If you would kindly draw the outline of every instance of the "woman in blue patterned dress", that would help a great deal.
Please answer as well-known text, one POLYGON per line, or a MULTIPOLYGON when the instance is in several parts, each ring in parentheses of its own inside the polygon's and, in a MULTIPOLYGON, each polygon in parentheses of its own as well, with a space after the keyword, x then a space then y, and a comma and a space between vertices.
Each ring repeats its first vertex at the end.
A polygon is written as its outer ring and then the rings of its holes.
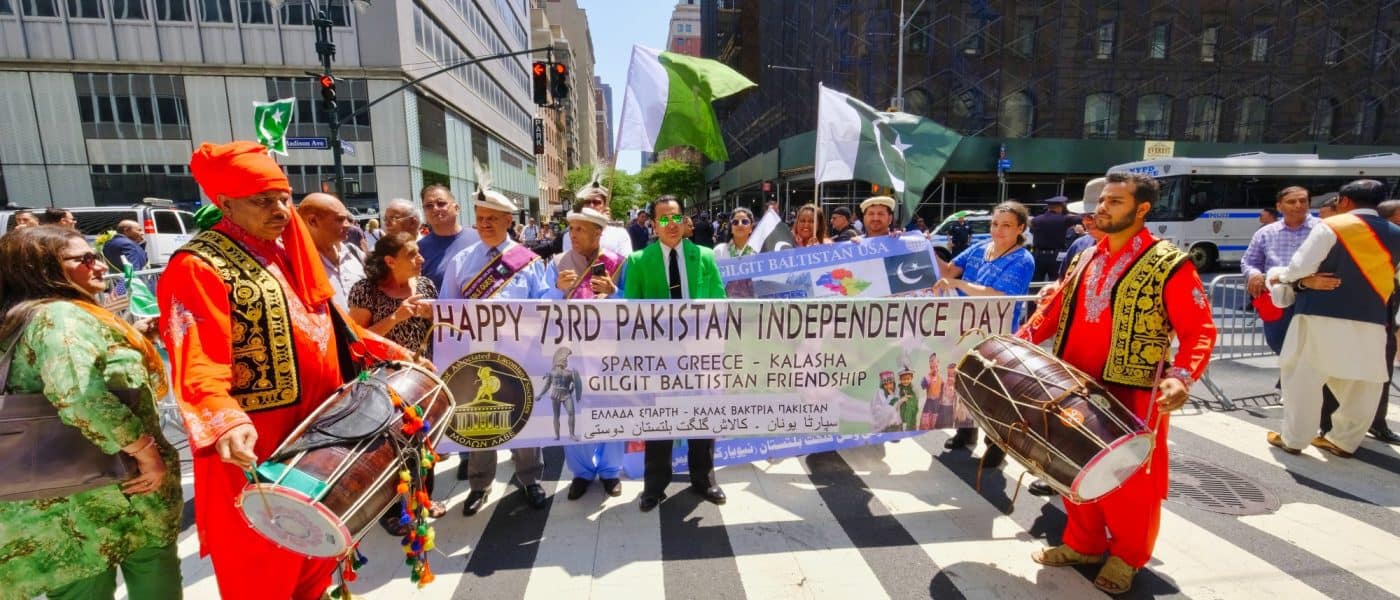
MULTIPOLYGON (((1028 295, 1035 268, 1034 256, 1024 247, 1029 214, 1024 205, 1014 201, 998 204, 993 210, 990 240, 976 244, 961 253, 950 264, 939 260, 942 277, 934 286, 935 293, 969 296, 1028 295)), ((952 449, 965 447, 975 442, 976 428, 959 428, 956 434, 945 443, 945 448, 952 449)), ((998 465, 1005 455, 999 447, 990 446, 984 457, 986 464, 998 465)), ((1021 320, 1022 302, 1015 305, 1009 334, 1018 328, 1021 320)))

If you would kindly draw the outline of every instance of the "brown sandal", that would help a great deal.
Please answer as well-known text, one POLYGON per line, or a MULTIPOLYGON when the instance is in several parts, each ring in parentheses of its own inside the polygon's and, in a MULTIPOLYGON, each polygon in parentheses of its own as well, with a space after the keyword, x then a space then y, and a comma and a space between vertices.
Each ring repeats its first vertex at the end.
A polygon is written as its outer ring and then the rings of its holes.
POLYGON ((1051 548, 1041 549, 1032 554, 1032 559, 1037 563, 1048 566, 1057 567, 1080 565, 1094 565, 1102 563, 1104 559, 1102 555, 1090 555, 1082 554, 1074 550, 1067 545, 1062 545, 1051 548))
POLYGON ((1132 567, 1120 558, 1116 556, 1110 556, 1094 580, 1095 587, 1106 593, 1115 595, 1125 593, 1131 589, 1133 580, 1139 569, 1132 567))

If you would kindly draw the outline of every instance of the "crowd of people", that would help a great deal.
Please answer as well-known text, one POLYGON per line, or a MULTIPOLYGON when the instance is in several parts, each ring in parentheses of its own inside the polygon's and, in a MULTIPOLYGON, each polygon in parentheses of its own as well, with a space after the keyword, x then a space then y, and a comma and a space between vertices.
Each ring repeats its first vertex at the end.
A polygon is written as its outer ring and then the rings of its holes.
MULTIPOLYGON (((725 298, 717 261, 758 254, 751 237, 762 216, 742 206, 721 214, 687 213, 682 199, 662 195, 620 227, 609 216, 611 193, 598 176, 578 191, 562 231, 533 220, 515 223, 520 208, 479 173, 477 190, 462 201, 446 185, 426 185, 417 203, 395 198, 361 233, 337 197, 313 192, 294 207, 288 178, 261 145, 204 143, 191 158, 191 172, 218 214, 172 257, 159 282, 160 322, 135 328, 96 304, 109 263, 139 259, 139 228, 117 226, 120 239, 95 253, 61 209, 15 216, 18 228, 0 238, 0 264, 34 267, 0 270, 0 346, 15 349, 9 388, 46 394, 62 416, 104 451, 133 456, 136 474, 127 481, 44 501, 0 502, 0 549, 27 548, 0 563, 0 588, 53 598, 110 597, 119 569, 133 597, 179 598, 181 584, 174 544, 182 505, 177 454, 161 434, 154 403, 169 386, 177 400, 193 456, 195 518, 202 554, 210 558, 223 597, 320 598, 337 563, 290 553, 247 527, 233 504, 252 469, 347 379, 342 348, 386 360, 432 362, 425 344, 434 299, 551 299, 569 302, 725 298), (140 405, 124 405, 109 392, 113 386, 142 389, 140 405), (153 342, 157 334, 169 355, 170 379, 153 342), (474 208, 469 228, 459 219, 464 201, 474 208)), ((1089 374, 1154 430, 1158 442, 1146 468, 1109 495, 1081 504, 1065 498, 1068 521, 1061 544, 1031 557, 1045 566, 1097 565, 1096 587, 1121 594, 1150 560, 1167 487, 1167 440, 1170 418, 1206 367, 1216 338, 1210 299, 1187 253, 1147 231, 1144 220, 1160 194, 1155 179, 1116 172, 1086 187, 1084 215, 1069 214, 1060 196, 1034 219, 1020 202, 1003 202, 991 210, 989 239, 974 242, 965 221, 950 227, 951 260, 939 261, 938 295, 1025 296, 1035 279, 1049 281, 1036 304, 1016 307, 1012 328, 1032 343, 1051 341, 1054 355, 1089 374)), ((1266 441, 1291 454, 1310 444, 1341 457, 1352 455, 1366 431, 1384 441, 1397 441, 1385 425, 1385 386, 1394 356, 1400 211, 1377 181, 1359 180, 1340 189, 1330 219, 1309 215, 1309 190, 1291 187, 1278 194, 1278 219, 1256 232, 1242 265, 1250 295, 1287 307, 1272 312, 1259 302, 1269 344, 1280 356, 1284 422, 1266 441)), ((876 236, 928 235, 917 219, 901 232, 894 198, 875 195, 853 208, 803 205, 791 214, 794 245, 857 243, 876 236)), ((568 500, 580 500, 597 481, 607 496, 620 496, 623 442, 567 444, 568 500)), ((498 454, 489 449, 462 454, 455 476, 470 486, 459 512, 470 517, 486 507, 495 477, 498 454)), ((649 513, 665 500, 672 480, 673 441, 647 441, 638 508, 649 513)), ((580 385, 565 356, 557 356, 544 388, 555 408, 557 438, 574 437, 573 415, 580 385)), ((690 439, 688 489, 711 503, 727 502, 714 473, 714 439, 690 439)), ((547 507, 540 448, 517 448, 511 481, 535 509, 547 507)), ((901 403, 892 372, 885 374, 893 429, 919 428, 920 410, 901 403)), ((964 429, 947 440, 948 452, 975 447, 976 429, 964 429)), ((944 396, 937 357, 931 356, 924 391, 944 396)), ((394 536, 408 533, 394 510, 380 524, 394 536)), ((990 444, 983 465, 998 466, 1006 453, 990 444)), ((449 507, 433 501, 429 515, 444 518, 449 507)), ((899 384, 912 388, 914 373, 907 368, 899 384)))

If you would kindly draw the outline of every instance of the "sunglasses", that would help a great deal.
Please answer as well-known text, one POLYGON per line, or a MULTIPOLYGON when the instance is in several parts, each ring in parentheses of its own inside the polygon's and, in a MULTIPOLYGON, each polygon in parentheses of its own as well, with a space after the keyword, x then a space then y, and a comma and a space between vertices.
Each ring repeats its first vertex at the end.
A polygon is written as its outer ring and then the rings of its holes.
POLYGON ((676 214, 678 215, 670 215, 657 217, 656 221, 660 226, 664 227, 670 224, 676 224, 678 225, 683 223, 684 219, 682 215, 676 214))
POLYGON ((745 219, 741 218, 742 219, 735 219, 731 220, 730 224, 735 226, 742 225, 746 226, 751 224, 753 222, 749 219, 745 219))
POLYGON ((72 260, 77 261, 83 266, 91 268, 100 259, 99 255, 93 252, 88 252, 81 255, 64 257, 63 260, 72 260))

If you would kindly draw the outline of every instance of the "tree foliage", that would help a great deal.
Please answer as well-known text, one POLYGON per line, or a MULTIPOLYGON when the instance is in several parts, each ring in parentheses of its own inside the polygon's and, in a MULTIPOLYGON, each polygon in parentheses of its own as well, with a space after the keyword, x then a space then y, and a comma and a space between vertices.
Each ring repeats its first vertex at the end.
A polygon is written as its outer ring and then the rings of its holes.
MULTIPOLYGON (((637 176, 623 171, 614 171, 604 175, 602 184, 611 190, 611 199, 609 207, 610 217, 616 220, 627 220, 629 210, 645 203, 640 194, 637 176)), ((570 198, 579 190, 590 182, 594 171, 591 167, 580 167, 567 172, 564 184, 570 198)))
POLYGON ((673 159, 665 159, 647 166, 637 175, 643 196, 649 201, 663 195, 673 195, 681 199, 685 206, 694 206, 697 199, 697 194, 701 193, 703 186, 703 173, 700 167, 690 163, 673 159))

